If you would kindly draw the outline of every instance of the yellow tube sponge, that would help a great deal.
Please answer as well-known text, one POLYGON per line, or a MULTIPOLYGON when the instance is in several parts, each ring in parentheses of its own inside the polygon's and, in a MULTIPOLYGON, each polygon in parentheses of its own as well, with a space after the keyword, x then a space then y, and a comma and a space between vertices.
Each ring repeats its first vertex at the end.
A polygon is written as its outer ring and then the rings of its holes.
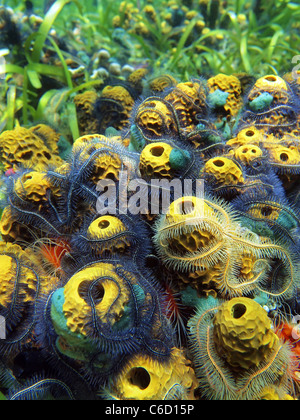
POLYGON ((274 386, 285 394, 293 395, 295 391, 293 390, 292 376, 294 361, 289 345, 280 341, 272 330, 272 324, 265 311, 258 303, 247 298, 237 298, 221 303, 217 300, 210 297, 200 301, 195 315, 189 320, 188 325, 190 332, 190 349, 194 364, 195 372, 199 381, 199 392, 202 397, 215 400, 260 400, 266 389, 274 386))
POLYGON ((161 362, 145 355, 138 354, 132 357, 126 365, 121 373, 113 381, 109 391, 115 398, 122 400, 132 399, 135 400, 154 400, 177 399, 187 399, 191 400, 195 399, 194 392, 198 384, 190 362, 185 356, 183 351, 173 347, 170 359, 167 361, 161 362))
POLYGON ((211 78, 207 82, 210 93, 212 93, 218 90, 229 93, 225 104, 223 107, 226 113, 232 116, 236 116, 240 110, 243 104, 242 93, 242 88, 240 80, 235 76, 228 76, 224 74, 220 74, 216 76, 211 78))
POLYGON ((14 286, 14 280, 16 275, 17 265, 16 261, 11 257, 7 255, 0 255, 1 272, 0 277, 0 305, 5 307, 7 304, 7 302, 10 302, 13 294, 14 286))
POLYGON ((98 97, 97 93, 94 91, 86 91, 86 92, 78 94, 74 97, 74 102, 76 107, 79 129, 80 134, 83 135, 88 134, 97 133, 97 120, 94 115, 94 109, 96 101, 98 97))
POLYGON ((168 88, 173 87, 177 84, 177 80, 173 77, 170 75, 166 74, 159 76, 155 77, 149 81, 149 88, 154 92, 162 92, 166 90, 168 88))
POLYGON ((16 302, 21 303, 34 302, 39 291, 46 291, 58 282, 58 279, 48 276, 47 278, 38 258, 31 249, 24 250, 18 245, 0 242, 0 264, 1 268, 0 277, 0 305, 8 308, 12 303, 16 306, 16 302))
MULTIPOLYGON (((143 84, 144 80, 148 73, 148 69, 144 68, 140 68, 135 70, 129 75, 127 80, 135 89, 141 93, 143 88, 143 84)), ((135 30, 139 31, 140 30, 141 32, 145 31, 145 35, 149 33, 148 28, 142 23, 144 22, 138 22, 135 26, 135 30)))
MULTIPOLYGON (((48 200, 47 191, 53 190, 53 187, 47 178, 46 174, 41 172, 31 171, 18 178, 15 184, 14 191, 21 198, 26 200, 39 202, 48 200)), ((55 193, 59 195, 59 189, 55 187, 55 193)))
POLYGON ((71 332, 87 335, 87 327, 86 323, 90 314, 91 308, 87 301, 87 296, 89 288, 93 285, 92 290, 92 295, 94 304, 94 308, 99 319, 104 323, 108 322, 112 324, 119 319, 124 311, 124 306, 129 302, 129 296, 127 288, 123 285, 124 281, 121 277, 117 275, 115 268, 112 264, 101 263, 82 269, 70 279, 65 286, 64 291, 65 301, 63 307, 64 314, 67 320, 67 325, 71 332))
POLYGON ((159 139, 164 135, 178 135, 178 131, 179 127, 176 121, 176 116, 175 111, 171 104, 164 100, 158 97, 153 97, 146 100, 138 107, 135 118, 135 123, 140 130, 144 137, 151 142, 155 139, 159 139))
POLYGON ((73 155, 76 162, 76 167, 80 170, 80 168, 88 166, 89 170, 87 173, 89 182, 93 182, 96 186, 100 180, 108 179, 114 181, 118 181, 122 171, 127 171, 130 177, 135 175, 137 161, 138 157, 134 155, 130 155, 121 140, 120 136, 108 137, 95 134, 91 135, 83 136, 76 140, 73 147, 73 155))
POLYGON ((222 237, 218 237, 215 229, 209 229, 207 224, 200 222, 212 219, 215 221, 218 216, 214 214, 214 207, 210 206, 207 200, 195 197, 184 197, 173 202, 170 206, 165 216, 160 219, 156 225, 156 231, 155 242, 158 251, 167 266, 172 266, 176 269, 184 272, 195 271, 196 269, 209 267, 215 264, 218 260, 217 256, 221 247, 217 245, 222 243, 222 237), (210 254, 216 254, 213 258, 210 254))
POLYGON ((214 340, 216 344, 216 348, 220 355, 225 358, 228 364, 237 369, 249 369, 257 366, 264 360, 268 358, 269 354, 277 349, 279 345, 279 340, 277 336, 271 328, 271 322, 267 315, 267 313, 258 303, 251 299, 243 297, 238 298, 234 298, 222 304, 215 316, 214 321, 214 340))
POLYGON ((167 268, 179 273, 187 273, 214 267, 218 264, 222 264, 221 271, 218 282, 218 289, 223 296, 237 297, 258 290, 268 293, 274 296, 292 295, 299 281, 299 275, 294 255, 286 248, 273 242, 267 238, 261 238, 250 230, 242 227, 235 212, 225 202, 206 198, 184 197, 173 202, 166 213, 160 217, 156 223, 154 241, 159 256, 167 268), (276 270, 270 271, 273 258, 280 259, 283 269, 279 276, 276 270), (186 209, 182 210, 184 202, 186 209))
POLYGON ((36 135, 42 139, 45 144, 55 155, 59 155, 58 143, 60 138, 60 134, 51 127, 47 125, 43 124, 39 124, 35 126, 30 128, 29 130, 36 135))
POLYGON ((234 151, 234 157, 240 161, 245 164, 247 164, 260 157, 264 154, 263 153, 262 149, 255 145, 251 144, 249 144, 240 147, 234 151))
POLYGON ((260 395, 260 400, 278 400, 276 401, 283 400, 296 400, 293 397, 285 393, 285 390, 280 388, 281 387, 270 386, 266 386, 262 391, 260 395))
POLYGON ((17 218, 12 215, 12 210, 10 206, 8 206, 4 208, 1 218, 0 225, 0 232, 3 239, 8 242, 14 242, 19 238, 21 237, 20 231, 20 227, 21 227, 18 223, 18 222, 17 218))
POLYGON ((292 91, 284 79, 275 75, 267 75, 259 79, 258 79, 248 95, 248 104, 251 111, 243 113, 242 119, 245 123, 252 121, 256 126, 267 127, 276 127, 281 135, 291 130, 296 125, 297 115, 294 106, 294 100, 292 91))
POLYGON ((96 184, 99 180, 104 179, 112 179, 116 181, 119 180, 120 172, 122 168, 122 161, 117 152, 113 154, 108 152, 108 153, 100 155, 99 157, 95 159, 94 166, 94 172, 90 179, 90 180, 96 184))
POLYGON ((300 155, 299 150, 297 146, 294 146, 286 147, 279 144, 268 144, 270 145, 266 145, 267 151, 268 149, 269 158, 270 162, 271 162, 280 166, 293 165, 299 165, 300 161, 300 155))
POLYGON ((194 82, 190 82, 180 83, 167 95, 165 99, 172 104, 177 113, 180 123, 180 127, 188 129, 188 131, 192 131, 198 123, 196 116, 203 113, 206 109, 206 92, 204 86, 201 82, 196 81, 194 82))
POLYGON ((203 169, 204 173, 212 176, 220 183, 225 185, 229 184, 231 185, 235 185, 239 183, 243 183, 244 181, 243 173, 239 166, 231 159, 220 156, 221 157, 216 157, 208 160, 205 165, 203 169))
POLYGON ((73 147, 73 153, 75 153, 81 151, 90 146, 93 145, 93 147, 97 147, 97 142, 102 147, 104 147, 104 145, 111 150, 113 150, 113 145, 116 141, 119 145, 120 143, 116 140, 119 138, 115 137, 109 138, 99 134, 88 134, 80 137, 74 142, 73 147))
POLYGON ((190 156, 189 153, 178 148, 173 147, 167 143, 163 142, 155 142, 147 145, 143 150, 140 156, 140 161, 139 168, 143 178, 151 178, 155 179, 160 178, 173 178, 177 171, 183 171, 188 165, 190 156))
POLYGON ((263 131, 258 129, 254 126, 250 126, 248 127, 243 129, 238 133, 236 137, 227 141, 227 145, 234 147, 238 147, 249 144, 252 144, 257 146, 265 139, 266 135, 263 131))
POLYGON ((140 157, 140 162, 139 167, 142 177, 158 177, 160 178, 164 177, 171 178, 171 169, 169 160, 169 156, 173 148, 169 145, 165 143, 158 142, 158 143, 147 145, 143 150, 140 157))
MULTIPOLYGON (((128 122, 132 109, 134 105, 134 100, 127 89, 122 86, 106 86, 101 93, 100 98, 109 100, 110 101, 114 101, 121 105, 122 109, 120 113, 120 121, 116 124, 115 129, 122 129, 128 122)), ((113 125, 112 120, 107 126, 113 125)), ((113 112, 110 114, 112 115, 115 113, 113 112)), ((112 118, 112 116, 109 117, 112 118)))
POLYGON ((98 252, 102 253, 108 251, 113 253, 118 252, 124 252, 130 245, 129 241, 126 238, 125 232, 129 233, 128 232, 126 227, 122 221, 116 217, 107 215, 98 218, 91 223, 87 231, 87 239, 95 241, 94 246, 98 252), (124 236, 121 236, 123 232, 124 236))
POLYGON ((276 91, 281 90, 288 91, 288 86, 284 79, 276 75, 267 75, 262 77, 257 80, 254 86, 254 89, 261 90, 272 91, 276 91))
POLYGON ((50 166, 60 166, 63 162, 59 156, 52 152, 52 150, 47 147, 41 137, 29 129, 18 127, 13 130, 4 131, 0 136, 0 156, 5 170, 12 168, 17 169, 19 166, 24 167, 31 167, 40 171, 45 170, 50 166))

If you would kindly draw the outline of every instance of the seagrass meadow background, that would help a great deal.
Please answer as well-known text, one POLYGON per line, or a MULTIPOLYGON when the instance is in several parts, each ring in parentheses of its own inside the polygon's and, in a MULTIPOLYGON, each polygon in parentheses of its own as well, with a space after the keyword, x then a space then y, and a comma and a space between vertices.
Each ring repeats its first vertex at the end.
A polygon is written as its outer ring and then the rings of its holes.
POLYGON ((286 0, 163 0, 141 1, 77 0, 13 1, 0 1, 0 400, 96 400, 100 401, 185 400, 294 400, 299 398, 300 374, 299 318, 300 258, 300 4, 286 0))

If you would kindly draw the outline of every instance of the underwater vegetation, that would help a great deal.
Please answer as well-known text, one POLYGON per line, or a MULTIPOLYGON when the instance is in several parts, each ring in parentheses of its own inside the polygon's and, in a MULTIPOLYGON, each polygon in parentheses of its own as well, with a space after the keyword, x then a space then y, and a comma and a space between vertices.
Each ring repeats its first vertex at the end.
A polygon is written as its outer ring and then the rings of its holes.
MULTIPOLYGON (((243 1, 227 0, 150 0, 128 1, 88 0, 81 2, 74 0, 40 1, 21 1, 10 0, 2 5, 0 11, 1 32, 0 37, 0 57, 6 60, 5 76, 0 89, 1 106, 0 131, 12 129, 17 122, 24 126, 42 121, 58 127, 63 136, 66 147, 79 137, 74 100, 74 96, 91 88, 100 91, 107 85, 113 84, 120 80, 126 81, 134 70, 139 69, 150 77, 167 73, 179 80, 189 80, 193 77, 211 77, 221 73, 229 76, 239 74, 242 79, 242 92, 254 78, 268 74, 279 75, 290 71, 292 59, 298 53, 299 37, 299 4, 286 0, 255 0, 243 1)), ((122 120, 126 116, 117 108, 113 114, 122 120)), ((106 92, 105 98, 111 105, 110 92, 106 92)), ((93 100, 93 95, 86 99, 85 107, 93 100)), ((137 87, 133 78, 129 83, 137 87)), ((98 106, 105 106, 103 100, 98 106)), ((130 106, 129 98, 126 106, 130 106)))
POLYGON ((292 52, 297 35, 298 6, 290 2, 278 2, 274 11, 267 2, 224 2, 220 1, 142 2, 81 3, 58 0, 45 9, 44 19, 34 14, 34 4, 0 6, 0 20, 4 29, 0 41, 5 53, 7 75, 1 80, 3 113, 0 117, 1 208, 0 237, 0 399, 15 400, 294 400, 300 397, 300 360, 298 318, 300 306, 300 217, 299 208, 300 146, 300 73, 286 72, 280 57, 272 57, 276 47, 292 52), (267 50, 274 63, 258 68, 250 53, 259 35, 261 44, 256 45, 257 56, 267 50), (68 23, 67 8, 82 17, 68 23), (221 58, 228 50, 235 55, 226 61, 221 58), (225 38, 234 26, 236 38, 225 38), (193 62, 190 57, 193 50, 198 54, 193 62), (284 24, 290 27, 283 38, 284 24), (239 55, 233 52, 239 41, 239 55))

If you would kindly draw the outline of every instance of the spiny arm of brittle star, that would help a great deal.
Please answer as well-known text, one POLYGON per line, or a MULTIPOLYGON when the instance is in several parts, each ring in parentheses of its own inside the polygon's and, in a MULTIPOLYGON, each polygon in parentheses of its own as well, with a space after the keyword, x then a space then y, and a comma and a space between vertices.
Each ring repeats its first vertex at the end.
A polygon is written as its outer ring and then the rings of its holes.
MULTIPOLYGON (((164 252, 165 252, 167 257, 169 257, 174 260, 185 261, 194 261, 201 258, 202 259, 208 257, 212 254, 213 254, 223 248, 224 243, 225 242, 221 241, 212 248, 207 251, 201 255, 197 254, 185 257, 183 256, 176 256, 172 254, 171 254, 167 251, 166 246, 164 252)), ((160 246, 164 247, 163 245, 160 246)))
MULTIPOLYGON (((278 293, 273 293, 269 292, 267 293, 273 296, 279 296, 285 293, 289 288, 293 282, 294 280, 294 270, 292 261, 288 254, 282 247, 275 244, 269 243, 271 244, 256 244, 250 241, 244 240, 240 238, 235 238, 236 241, 243 244, 247 244, 247 246, 259 249, 263 249, 268 250, 266 249, 272 248, 277 250, 283 254, 288 262, 288 263, 290 270, 291 275, 290 276, 290 280, 286 288, 282 291, 278 293)), ((265 292, 265 291, 258 287, 259 290, 265 292)))
POLYGON ((196 217, 192 217, 185 220, 177 221, 159 229, 160 233, 180 226, 187 225, 195 224, 195 228, 198 220, 205 222, 204 223, 209 222, 206 224, 214 226, 217 231, 221 231, 222 233, 223 229, 220 224, 216 222, 211 220, 209 217, 195 216, 196 217))
POLYGON ((233 235, 230 232, 226 234, 229 238, 250 248, 262 249, 266 250, 271 248, 276 250, 284 254, 289 261, 292 267, 292 262, 289 256, 288 255, 287 251, 285 251, 283 247, 279 245, 277 245, 271 242, 269 243, 258 243, 252 242, 237 236, 233 235))
MULTIPOLYGON (((232 392, 237 392, 237 388, 229 384, 225 374, 223 373, 221 369, 218 365, 214 358, 210 348, 210 331, 211 327, 209 326, 208 325, 206 336, 206 340, 207 342, 206 347, 206 351, 209 358, 211 362, 217 371, 221 378, 222 378, 223 382, 227 388, 229 390, 232 392)), ((207 372, 207 376, 209 380, 209 372, 207 372)))
POLYGON ((243 388, 240 388, 238 392, 242 393, 250 384, 253 380, 267 371, 272 365, 273 364, 282 348, 282 346, 279 346, 277 350, 274 353, 271 359, 260 369, 252 374, 246 382, 243 388))
POLYGON ((270 291, 266 292, 267 291, 263 289, 258 286, 257 287, 261 292, 266 293, 271 296, 276 297, 280 296, 284 294, 288 291, 291 286, 293 282, 293 278, 291 275, 291 279, 288 283, 285 289, 277 293, 271 292, 270 291))
POLYGON ((217 210, 217 211, 223 215, 226 221, 226 226, 230 225, 231 221, 229 216, 227 212, 220 206, 212 201, 206 200, 206 199, 204 200, 207 205, 212 207, 217 210))
POLYGON ((263 275, 264 274, 264 270, 262 270, 255 276, 250 280, 236 285, 230 284, 229 280, 228 270, 229 272, 229 265, 230 259, 229 255, 225 266, 224 275, 225 283, 229 290, 230 289, 237 290, 243 288, 253 285, 259 281, 262 274, 263 275))

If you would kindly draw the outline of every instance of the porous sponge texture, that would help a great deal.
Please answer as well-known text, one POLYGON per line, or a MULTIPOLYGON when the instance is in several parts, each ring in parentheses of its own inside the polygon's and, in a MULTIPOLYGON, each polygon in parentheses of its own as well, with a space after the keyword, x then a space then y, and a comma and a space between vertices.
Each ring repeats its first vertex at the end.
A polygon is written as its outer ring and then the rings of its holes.
POLYGON ((123 222, 116 217, 107 215, 98 218, 91 223, 87 231, 87 238, 94 241, 100 241, 92 245, 101 252, 123 252, 130 246, 130 242, 126 238, 126 231, 127 229, 123 222))
POLYGON ((139 106, 136 115, 135 120, 136 124, 142 132, 146 138, 154 139, 161 138, 162 135, 168 135, 171 133, 177 134, 177 129, 175 120, 170 105, 168 107, 167 102, 157 99, 148 99, 139 106))
POLYGON ((194 391, 198 384, 195 374, 188 360, 180 349, 174 348, 172 351, 171 357, 167 363, 163 363, 144 355, 137 355, 133 357, 126 366, 122 373, 115 379, 113 390, 116 394, 117 398, 124 400, 128 399, 141 400, 160 400, 165 398, 175 385, 179 387, 184 391, 185 398, 190 399, 194 399, 194 391))
POLYGON ((141 154, 139 168, 143 177, 157 177, 162 178, 166 177, 171 178, 170 154, 173 150, 172 146, 162 142, 157 142, 159 143, 150 144, 145 147, 141 154))
POLYGON ((217 76, 210 78, 207 82, 209 90, 212 93, 219 89, 221 91, 229 93, 224 109, 228 114, 232 116, 236 116, 240 110, 243 105, 242 92, 242 88, 241 84, 239 80, 236 76, 228 76, 224 74, 218 74, 217 76))
POLYGON ((250 102, 254 100, 265 92, 267 92, 271 94, 275 103, 280 103, 287 104, 290 98, 288 86, 286 82, 281 77, 273 75, 266 75, 266 76, 259 78, 250 92, 248 97, 250 102))
POLYGON ((102 264, 100 263, 84 269, 73 276, 64 287, 64 295, 65 301, 63 307, 64 315, 67 320, 67 325, 71 332, 78 333, 86 335, 86 325, 90 311, 90 307, 84 296, 84 291, 91 287, 92 283, 99 279, 99 287, 102 291, 102 298, 95 302, 95 310, 97 315, 102 322, 109 322, 112 324, 120 318, 124 310, 124 305, 128 304, 129 296, 127 289, 123 287, 122 280, 115 272, 114 266, 110 264, 102 264), (108 313, 110 313, 108 321, 108 313))
POLYGON ((0 279, 1 288, 0 289, 0 305, 6 307, 8 302, 10 302, 12 297, 14 286, 14 279, 16 275, 16 271, 17 263, 13 259, 13 258, 7 255, 0 255, 1 272, 0 279))
POLYGON ((44 292, 45 279, 49 282, 53 281, 53 278, 48 277, 47 279, 40 274, 44 274, 39 264, 39 261, 33 253, 26 250, 24 251, 19 245, 0 242, 0 305, 7 308, 14 302, 15 304, 20 302, 25 303, 34 301, 38 287, 42 287, 44 292))
POLYGON ((179 119, 181 127, 188 128, 188 131, 191 131, 197 122, 197 114, 206 110, 206 93, 204 87, 201 83, 195 82, 187 82, 185 83, 179 83, 165 99, 170 102, 173 106, 179 119))
POLYGON ((243 172, 237 164, 230 159, 229 159, 222 156, 220 157, 213 158, 207 161, 204 167, 203 172, 212 176, 220 183, 226 184, 232 184, 236 185, 237 183, 244 182, 243 172))
POLYGON ((259 89, 265 91, 274 91, 283 90, 287 92, 288 88, 287 84, 284 79, 278 76, 274 75, 265 75, 257 80, 254 86, 254 89, 259 89))
MULTIPOLYGON (((47 201, 47 191, 51 190, 52 186, 44 173, 32 171, 25 174, 15 182, 15 192, 18 196, 30 201, 40 202, 41 201, 47 201)), ((58 188, 56 188, 56 193, 58 193, 58 188)))
MULTIPOLYGON (((27 129, 23 127, 17 127, 13 130, 7 130, 0 135, 0 157, 5 170, 8 170, 12 168, 16 169, 19 167, 29 167, 39 171, 45 170, 50 166, 58 167, 63 163, 62 159, 48 147, 40 136, 35 133, 33 129, 27 129)), ((39 132, 38 128, 35 132, 39 132)))
MULTIPOLYGON (((134 100, 130 94, 127 89, 121 86, 106 86, 103 90, 101 94, 101 99, 107 99, 111 101, 115 101, 119 103, 122 108, 121 117, 119 123, 114 128, 121 129, 128 124, 129 117, 131 112, 134 105, 134 100)), ((115 122, 114 125, 115 126, 115 122)))
POLYGON ((256 302, 251 299, 243 297, 239 297, 223 303, 214 318, 214 339, 217 350, 233 368, 241 369, 249 369, 257 366, 263 361, 268 359, 269 355, 279 346, 279 339, 271 328, 271 323, 266 311, 256 302))
POLYGON ((94 114, 94 109, 98 96, 95 91, 86 91, 75 96, 74 101, 76 108, 79 127, 80 134, 83 135, 88 134, 97 133, 97 120, 94 114))
POLYGON ((41 138, 47 147, 56 155, 60 154, 59 153, 58 143, 60 139, 60 133, 59 133, 51 127, 45 124, 39 124, 35 126, 28 129, 34 134, 41 138))
POLYGON ((236 149, 234 153, 234 157, 241 162, 245 164, 251 163, 252 161, 261 157, 262 157, 263 153, 262 149, 261 149, 257 146, 252 144, 248 144, 250 145, 241 146, 237 149, 236 149))
POLYGON ((94 222, 92 222, 88 229, 88 233, 89 237, 96 239, 108 239, 117 234, 125 231, 126 227, 121 220, 116 217, 112 216, 105 216, 97 218, 94 222))

